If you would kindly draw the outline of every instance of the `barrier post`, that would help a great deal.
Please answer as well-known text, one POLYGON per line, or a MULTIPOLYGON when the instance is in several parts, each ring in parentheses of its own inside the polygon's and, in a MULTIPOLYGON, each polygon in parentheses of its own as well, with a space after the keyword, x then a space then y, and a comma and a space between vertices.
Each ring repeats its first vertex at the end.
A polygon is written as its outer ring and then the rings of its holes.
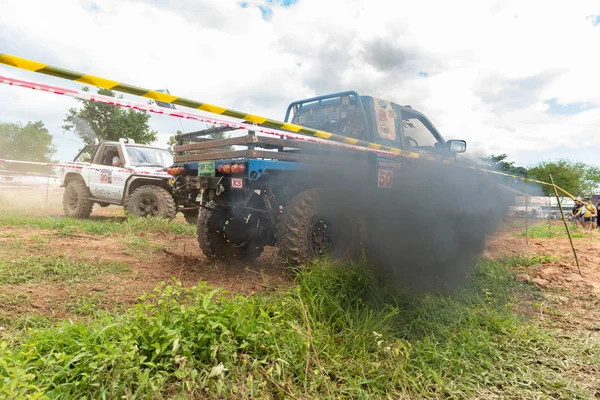
MULTIPOLYGON (((555 187, 554 185, 554 190, 559 206, 559 208, 564 225, 567 232, 571 247, 574 255, 578 270, 580 276, 583 276, 582 275, 579 262, 575 248, 572 239, 568 225, 565 219, 561 203, 559 198, 558 193, 556 186, 555 187)), ((553 185, 555 184, 551 175, 549 175, 551 181, 553 185)))
POLYGON ((47 176, 46 194, 46 204, 45 208, 48 209, 49 195, 49 189, 50 179, 50 175, 47 176))
POLYGON ((552 234, 551 225, 552 227, 551 220, 551 216, 552 210, 551 201, 552 201, 551 197, 549 197, 548 210, 548 223, 549 233, 549 237, 552 238, 552 234))
POLYGON ((526 243, 528 246, 528 216, 529 218, 528 209, 528 196, 526 193, 525 197, 526 207, 525 219, 526 219, 525 225, 526 223, 526 243))

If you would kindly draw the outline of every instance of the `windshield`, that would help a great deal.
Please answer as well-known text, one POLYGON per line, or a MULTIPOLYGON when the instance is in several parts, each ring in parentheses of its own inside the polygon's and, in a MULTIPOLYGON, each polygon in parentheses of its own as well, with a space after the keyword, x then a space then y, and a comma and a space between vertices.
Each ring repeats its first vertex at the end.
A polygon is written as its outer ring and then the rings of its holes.
POLYGON ((132 166, 137 167, 170 167, 173 163, 173 156, 166 150, 153 148, 133 146, 127 146, 126 148, 132 166))

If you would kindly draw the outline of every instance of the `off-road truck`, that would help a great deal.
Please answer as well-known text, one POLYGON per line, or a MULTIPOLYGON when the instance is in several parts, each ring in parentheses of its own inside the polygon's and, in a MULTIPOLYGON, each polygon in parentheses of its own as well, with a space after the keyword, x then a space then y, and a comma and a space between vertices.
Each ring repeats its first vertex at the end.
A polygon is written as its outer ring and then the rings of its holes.
POLYGON ((395 188, 397 177, 409 173, 414 162, 432 162, 415 159, 414 154, 425 155, 440 161, 455 162, 457 153, 466 151, 466 142, 462 140, 445 141, 431 122, 421 113, 409 107, 349 91, 297 101, 289 105, 285 118, 286 122, 398 149, 406 150, 412 154, 404 158, 386 154, 368 153, 355 149, 335 148, 328 144, 276 137, 258 136, 252 130, 237 137, 176 145, 175 150, 173 192, 182 197, 197 198, 201 209, 197 223, 197 234, 201 250, 208 258, 236 258, 250 260, 258 258, 266 245, 277 245, 280 256, 295 265, 326 255, 333 258, 350 258, 355 256, 365 233, 361 223, 361 211, 348 208, 353 197, 376 191, 395 188))
POLYGON ((165 149, 139 144, 130 139, 121 139, 117 141, 104 141, 86 147, 77 155, 73 161, 60 168, 61 184, 64 188, 63 207, 66 216, 78 218, 86 218, 90 216, 94 203, 104 207, 112 204, 122 206, 130 213, 140 217, 153 216, 173 219, 178 211, 185 212, 185 207, 178 207, 171 192, 169 168, 173 163, 173 156, 165 149), (116 167, 112 161, 118 161, 116 167))

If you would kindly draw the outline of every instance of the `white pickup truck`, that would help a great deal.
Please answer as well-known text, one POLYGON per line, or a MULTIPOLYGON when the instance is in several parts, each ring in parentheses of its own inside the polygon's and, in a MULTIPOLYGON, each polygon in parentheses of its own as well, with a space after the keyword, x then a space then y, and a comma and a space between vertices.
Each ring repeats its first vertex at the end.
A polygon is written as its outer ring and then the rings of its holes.
POLYGON ((63 208, 66 216, 78 218, 86 218, 90 216, 94 203, 104 207, 112 204, 123 206, 131 214, 142 217, 154 216, 172 219, 178 213, 177 205, 172 195, 169 180, 172 176, 166 171, 173 163, 173 157, 167 150, 146 145, 136 144, 132 139, 121 139, 117 142, 108 140, 85 148, 68 165, 61 168, 61 185, 65 188, 63 198, 63 208))

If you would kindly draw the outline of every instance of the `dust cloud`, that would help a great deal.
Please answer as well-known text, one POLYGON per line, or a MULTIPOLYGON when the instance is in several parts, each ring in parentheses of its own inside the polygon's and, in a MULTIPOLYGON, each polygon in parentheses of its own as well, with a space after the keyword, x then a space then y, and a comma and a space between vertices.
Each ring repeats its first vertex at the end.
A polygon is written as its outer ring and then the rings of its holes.
MULTIPOLYGON (((299 178, 291 185, 322 186, 329 192, 336 192, 342 195, 328 206, 328 212, 349 217, 364 216, 364 231, 362 242, 369 264, 377 270, 385 281, 407 290, 424 291, 455 288, 463 282, 475 260, 484 250, 486 238, 500 226, 516 194, 498 184, 503 182, 497 176, 468 168, 424 160, 411 160, 399 161, 400 168, 394 171, 393 188, 377 188, 377 166, 375 156, 364 156, 352 166, 310 167, 305 176, 313 176, 311 183, 299 178)), ((336 157, 335 151, 331 151, 327 157, 336 157)), ((336 155, 340 158, 348 157, 348 153, 336 155)))
POLYGON ((91 127, 88 122, 77 116, 73 118, 73 124, 75 133, 88 142, 92 142, 99 137, 97 135, 91 127))

